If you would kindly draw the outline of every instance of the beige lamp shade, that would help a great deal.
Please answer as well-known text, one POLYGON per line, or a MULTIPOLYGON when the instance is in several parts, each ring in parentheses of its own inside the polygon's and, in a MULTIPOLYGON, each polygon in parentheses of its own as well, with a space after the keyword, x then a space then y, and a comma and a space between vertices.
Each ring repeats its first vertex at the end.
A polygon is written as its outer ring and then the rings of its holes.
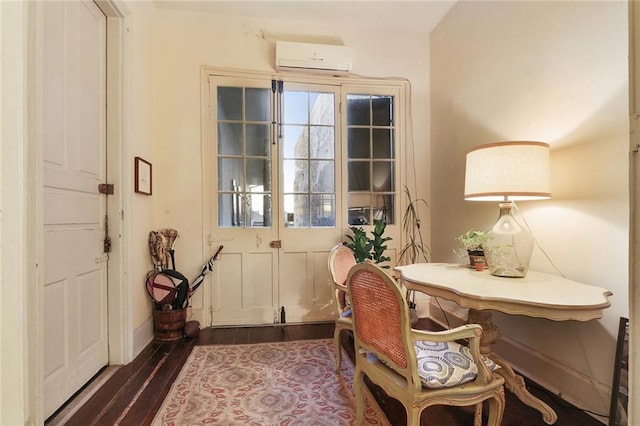
POLYGON ((525 141, 511 141, 494 143, 474 147, 466 156, 465 191, 465 200, 480 201, 535 200, 551 198, 550 183, 549 145, 541 142, 525 141))

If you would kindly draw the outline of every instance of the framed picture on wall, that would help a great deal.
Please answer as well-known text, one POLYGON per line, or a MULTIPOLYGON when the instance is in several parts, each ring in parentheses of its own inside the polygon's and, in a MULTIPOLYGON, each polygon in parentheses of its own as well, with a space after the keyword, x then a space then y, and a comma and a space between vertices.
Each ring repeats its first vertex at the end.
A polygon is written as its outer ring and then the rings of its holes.
POLYGON ((147 195, 152 195, 152 164, 139 157, 135 157, 135 192, 147 195))

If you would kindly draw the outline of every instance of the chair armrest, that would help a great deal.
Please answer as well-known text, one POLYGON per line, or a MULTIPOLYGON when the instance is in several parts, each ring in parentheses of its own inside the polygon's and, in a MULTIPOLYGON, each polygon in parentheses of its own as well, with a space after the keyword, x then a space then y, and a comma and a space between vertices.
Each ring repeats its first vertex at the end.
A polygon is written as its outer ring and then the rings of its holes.
POLYGON ((345 315, 344 309, 347 308, 348 304, 346 297, 348 290, 346 286, 335 282, 331 277, 329 280, 332 290, 335 309, 338 318, 348 316, 351 314, 345 315))
POLYGON ((331 284, 333 285, 334 289, 340 290, 346 292, 348 291, 347 286, 340 284, 332 280, 330 280, 331 284))

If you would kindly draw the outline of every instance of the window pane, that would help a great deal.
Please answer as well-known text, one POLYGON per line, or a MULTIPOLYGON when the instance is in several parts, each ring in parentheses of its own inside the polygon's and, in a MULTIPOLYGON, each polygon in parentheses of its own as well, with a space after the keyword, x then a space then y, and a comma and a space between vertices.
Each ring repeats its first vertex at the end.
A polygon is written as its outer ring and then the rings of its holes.
POLYGON ((309 162, 306 160, 283 160, 284 193, 297 192, 308 192, 309 170, 309 162))
POLYGON ((347 95, 347 125, 371 125, 370 114, 370 100, 369 96, 351 95, 347 95))
POLYGON ((232 87, 217 87, 217 106, 218 112, 216 117, 220 120, 242 120, 243 116, 242 111, 242 97, 243 93, 242 88, 232 87))
POLYGON ((284 201, 285 221, 287 226, 296 227, 309 227, 309 195, 287 194, 284 197, 284 201))
POLYGON ((311 195, 311 204, 310 208, 311 212, 311 227, 331 227, 335 226, 335 196, 332 194, 317 194, 315 195, 311 195))
POLYGON ((386 221, 384 223, 394 223, 394 194, 386 194, 382 195, 374 194, 373 215, 373 219, 386 221))
POLYGON ((373 119, 372 125, 376 126, 392 126, 392 97, 375 97, 372 99, 373 119))
POLYGON ((233 226, 234 219, 233 210, 233 194, 218 194, 218 225, 222 227, 229 227, 233 226))
POLYGON ((244 226, 244 217, 245 207, 242 201, 242 195, 239 193, 232 194, 218 194, 218 224, 222 227, 239 227, 244 226))
POLYGON ((243 176, 243 164, 242 159, 222 158, 218 158, 218 189, 221 191, 241 191, 244 185, 243 176))
POLYGON ((392 129, 373 129, 373 159, 390 159, 394 158, 393 152, 392 135, 392 129))
POLYGON ((283 154, 284 158, 308 158, 308 139, 307 131, 308 127, 304 126, 283 126, 283 133, 284 137, 283 144, 283 154))
POLYGON ((218 155, 242 155, 242 143, 243 137, 242 128, 242 124, 236 123, 218 123, 218 155))
POLYGON ((246 88, 246 115, 245 119, 248 121, 271 121, 271 117, 270 113, 271 105, 270 90, 262 88, 246 88))
POLYGON ((386 211, 394 208, 393 197, 385 202, 378 200, 376 205, 371 204, 371 200, 382 195, 381 192, 392 196, 396 190, 394 173, 395 167, 395 151, 394 140, 395 130, 393 121, 394 107, 394 97, 387 95, 378 95, 372 94, 371 96, 361 95, 347 95, 347 153, 349 162, 347 166, 347 183, 349 206, 349 223, 356 224, 362 221, 364 216, 370 225, 375 215, 385 217, 388 225, 394 223, 393 211, 386 211), (361 202, 360 195, 365 195, 369 197, 366 205, 357 205, 352 196, 361 202), (354 212, 359 209, 360 216, 354 212), (367 194, 360 194, 366 190, 367 194))
POLYGON ((247 195, 248 204, 249 222, 248 226, 255 227, 271 227, 271 194, 258 193, 254 194, 253 193, 247 195))
POLYGON ((247 191, 252 192, 258 191, 263 192, 267 192, 271 191, 271 174, 270 161, 261 159, 246 159, 247 173, 247 191))
POLYGON ((334 193, 334 161, 311 161, 310 166, 311 192, 334 193))
POLYGON ((246 155, 253 156, 259 156, 268 157, 270 154, 270 126, 261 124, 246 124, 246 155))
POLYGON ((358 158, 370 158, 370 128, 349 128, 348 133, 348 155, 349 159, 358 158))
POLYGON ((381 162, 381 161, 373 162, 373 192, 388 192, 392 191, 393 187, 393 170, 392 163, 387 161, 381 162))
POLYGON ((284 114, 284 124, 308 124, 309 114, 309 98, 307 92, 301 92, 285 91, 283 96, 284 114))
POLYGON ((371 195, 368 193, 364 194, 349 194, 348 199, 348 225, 363 225, 371 223, 370 217, 371 213, 371 195))
POLYGON ((348 190, 351 191, 361 191, 359 190, 370 191, 371 190, 370 179, 370 163, 365 161, 355 162, 351 160, 348 164, 348 190))
POLYGON ((311 114, 310 119, 310 124, 331 125, 331 127, 334 123, 335 110, 334 107, 334 94, 330 93, 310 93, 311 114))
POLYGON ((272 123, 272 97, 270 88, 257 88, 217 86, 217 153, 218 221, 220 226, 245 227, 272 227, 272 166, 271 161, 272 123))
POLYGON ((310 126, 310 158, 318 158, 333 159, 334 157, 334 131, 333 127, 317 126, 310 126))

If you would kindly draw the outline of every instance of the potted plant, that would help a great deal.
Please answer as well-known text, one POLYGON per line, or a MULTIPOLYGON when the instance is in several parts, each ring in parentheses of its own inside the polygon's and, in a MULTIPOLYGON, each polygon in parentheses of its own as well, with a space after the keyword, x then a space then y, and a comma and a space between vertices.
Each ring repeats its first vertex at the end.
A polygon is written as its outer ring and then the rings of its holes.
POLYGON ((454 251, 458 256, 463 257, 468 256, 472 267, 475 266, 476 259, 484 259, 483 244, 486 238, 486 234, 485 231, 479 230, 470 230, 455 238, 461 246, 454 251))
POLYGON ((357 227, 353 226, 349 228, 353 235, 345 235, 351 241, 346 245, 353 251, 356 262, 359 263, 363 262, 368 259, 370 259, 370 255, 372 244, 366 234, 366 231, 361 227, 357 227))
POLYGON ((485 266, 485 261, 484 257, 474 256, 470 259, 474 262, 474 266, 477 271, 483 271, 485 266))
MULTIPOLYGON (((429 262, 430 247, 425 243, 422 233, 421 226, 421 221, 419 213, 421 204, 425 208, 429 208, 428 202, 421 198, 413 198, 409 189, 405 185, 404 190, 407 197, 408 203, 403 216, 402 226, 405 236, 405 242, 398 255, 398 263, 402 265, 413 264, 419 262, 429 262)), ((417 307, 415 301, 415 293, 409 290, 406 295, 411 315, 411 324, 416 325, 418 318, 417 307)))
MULTIPOLYGON (((373 238, 368 237, 365 230, 361 227, 349 227, 353 235, 345 235, 351 241, 346 245, 353 251, 357 264, 369 259, 372 260, 377 264, 388 262, 391 258, 383 255, 387 248, 385 243, 391 239, 391 237, 383 237, 386 226, 385 222, 381 220, 374 220, 374 227, 371 233, 373 238)), ((389 265, 382 266, 382 268, 388 269, 389 265)))
MULTIPOLYGON (((374 228, 371 232, 373 237, 370 241, 372 246, 371 259, 377 264, 390 261, 392 259, 388 256, 384 256, 384 252, 386 251, 387 247, 385 243, 393 238, 389 237, 383 237, 384 232, 386 227, 386 223, 381 220, 374 220, 374 228)), ((390 265, 385 265, 381 267, 388 269, 390 265)))
POLYGON ((419 215, 419 208, 421 204, 426 208, 430 207, 425 200, 420 198, 413 199, 408 188, 405 186, 404 191, 408 199, 408 204, 403 217, 402 225, 406 240, 404 245, 400 250, 398 256, 398 264, 411 264, 419 262, 429 262, 429 247, 424 241, 421 230, 421 221, 419 215))

